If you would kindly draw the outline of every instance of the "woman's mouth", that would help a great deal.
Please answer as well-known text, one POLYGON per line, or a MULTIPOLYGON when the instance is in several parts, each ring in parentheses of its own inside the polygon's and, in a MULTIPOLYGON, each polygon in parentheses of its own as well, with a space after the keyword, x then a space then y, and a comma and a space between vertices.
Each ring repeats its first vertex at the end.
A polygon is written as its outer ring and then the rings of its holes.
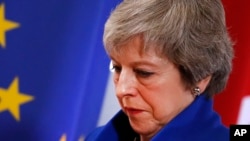
POLYGON ((143 110, 134 108, 125 108, 126 113, 129 115, 135 115, 139 114, 143 112, 143 110))

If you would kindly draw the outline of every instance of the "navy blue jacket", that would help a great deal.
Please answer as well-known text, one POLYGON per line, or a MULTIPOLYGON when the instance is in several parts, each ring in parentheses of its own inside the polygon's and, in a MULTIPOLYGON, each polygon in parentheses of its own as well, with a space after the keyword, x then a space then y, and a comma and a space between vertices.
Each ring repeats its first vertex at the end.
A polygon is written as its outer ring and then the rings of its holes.
MULTIPOLYGON (((213 110, 212 100, 207 98, 204 96, 198 96, 191 104, 172 120, 155 135, 150 141, 229 141, 229 132, 228 128, 222 125, 219 115, 213 110)), ((122 111, 119 111, 106 125, 98 128, 88 135, 85 141, 133 141, 136 136, 140 136, 134 132, 129 123, 128 118, 122 111)))

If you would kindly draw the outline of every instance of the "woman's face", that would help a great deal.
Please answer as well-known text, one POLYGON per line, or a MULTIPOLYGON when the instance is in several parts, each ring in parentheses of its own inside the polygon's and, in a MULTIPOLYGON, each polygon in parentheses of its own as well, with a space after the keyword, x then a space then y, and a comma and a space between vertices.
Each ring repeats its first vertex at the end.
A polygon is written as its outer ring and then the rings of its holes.
POLYGON ((114 75, 113 77, 115 86, 116 95, 118 99, 122 109, 126 114, 133 129, 142 136, 150 138, 154 135, 165 125, 186 107, 192 102, 194 98, 192 95, 190 90, 186 88, 177 67, 166 58, 160 57, 154 51, 149 49, 146 53, 140 50, 143 46, 143 42, 139 39, 141 38, 137 37, 132 40, 126 44, 122 46, 119 53, 113 53, 109 54, 112 60, 114 75))

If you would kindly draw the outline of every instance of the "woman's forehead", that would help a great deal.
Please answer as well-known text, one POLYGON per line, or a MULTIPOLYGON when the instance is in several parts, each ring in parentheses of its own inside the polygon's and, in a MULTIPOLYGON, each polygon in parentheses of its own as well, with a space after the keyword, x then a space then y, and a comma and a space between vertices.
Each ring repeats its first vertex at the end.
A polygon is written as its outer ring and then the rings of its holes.
POLYGON ((160 57, 164 57, 161 47, 157 46, 157 44, 155 43, 145 43, 145 42, 141 36, 136 36, 132 38, 123 43, 112 46, 106 47, 107 53, 110 55, 121 55, 127 52, 134 53, 140 53, 138 54, 142 56, 145 55, 156 55, 160 57))

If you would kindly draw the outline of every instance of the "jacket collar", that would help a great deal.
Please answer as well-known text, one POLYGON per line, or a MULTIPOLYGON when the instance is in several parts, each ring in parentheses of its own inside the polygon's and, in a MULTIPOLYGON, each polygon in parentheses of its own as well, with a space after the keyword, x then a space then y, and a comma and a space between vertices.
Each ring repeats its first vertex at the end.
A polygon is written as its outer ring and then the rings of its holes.
MULTIPOLYGON (((219 116, 213 110, 212 104, 212 100, 208 98, 202 94, 195 99, 191 104, 178 115, 164 127, 162 128, 160 132, 153 137, 152 140, 173 140, 177 141, 190 140, 198 138, 204 138, 208 137, 202 133, 208 133, 214 130, 217 126, 221 126, 221 122, 219 116)), ((129 141, 129 140, 133 141, 136 136, 138 136, 131 127, 129 123, 128 117, 120 110, 104 127, 99 137, 101 138, 105 138, 108 140, 117 141, 115 140, 124 141, 129 141)))

